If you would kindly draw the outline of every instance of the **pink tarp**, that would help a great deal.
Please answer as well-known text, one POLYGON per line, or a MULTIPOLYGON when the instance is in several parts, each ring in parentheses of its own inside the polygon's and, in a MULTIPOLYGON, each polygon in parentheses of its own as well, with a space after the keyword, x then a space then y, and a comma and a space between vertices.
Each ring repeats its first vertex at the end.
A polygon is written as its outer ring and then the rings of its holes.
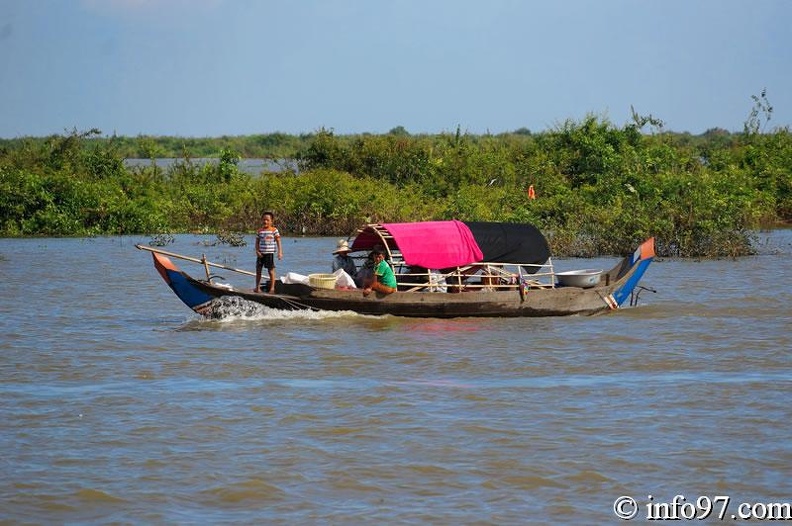
MULTIPOLYGON (((439 269, 474 263, 482 260, 483 254, 469 228, 461 221, 439 221, 408 223, 383 223, 382 225, 393 237, 407 265, 423 267, 429 269, 439 269)), ((353 243, 352 250, 363 250, 371 248, 376 242, 376 236, 369 232, 362 232, 353 243)))

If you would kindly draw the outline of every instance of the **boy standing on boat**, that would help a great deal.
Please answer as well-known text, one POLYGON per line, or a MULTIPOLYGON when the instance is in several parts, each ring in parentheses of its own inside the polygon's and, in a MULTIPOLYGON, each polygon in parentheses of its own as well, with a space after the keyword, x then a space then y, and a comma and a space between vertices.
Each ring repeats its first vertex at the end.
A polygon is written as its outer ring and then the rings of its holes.
POLYGON ((277 256, 280 261, 283 256, 281 241, 278 229, 274 227, 274 216, 272 212, 265 212, 262 216, 262 227, 257 230, 255 246, 255 250, 257 258, 256 265, 256 281, 254 292, 260 292, 260 287, 262 267, 267 268, 269 275, 269 285, 268 292, 271 294, 275 292, 275 280, 276 278, 274 257, 277 249, 277 256))

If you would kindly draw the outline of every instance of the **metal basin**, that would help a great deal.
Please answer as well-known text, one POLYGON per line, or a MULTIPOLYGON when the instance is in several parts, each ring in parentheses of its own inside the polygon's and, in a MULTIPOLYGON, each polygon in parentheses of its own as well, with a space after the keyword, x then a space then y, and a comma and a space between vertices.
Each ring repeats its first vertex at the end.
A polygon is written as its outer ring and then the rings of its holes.
POLYGON ((603 271, 600 269, 585 269, 583 270, 576 270, 556 273, 556 275, 559 286, 564 286, 584 288, 588 288, 593 287, 599 284, 601 275, 603 271))

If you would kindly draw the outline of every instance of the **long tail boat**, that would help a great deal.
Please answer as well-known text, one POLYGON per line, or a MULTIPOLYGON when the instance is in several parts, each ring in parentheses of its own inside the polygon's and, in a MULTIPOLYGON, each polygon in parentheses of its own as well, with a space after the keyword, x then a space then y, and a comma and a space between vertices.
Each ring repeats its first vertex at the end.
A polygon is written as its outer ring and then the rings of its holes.
POLYGON ((398 291, 390 294, 372 293, 367 295, 353 284, 338 285, 337 275, 309 275, 306 279, 288 282, 277 281, 274 293, 256 292, 220 282, 210 273, 213 267, 250 275, 254 273, 196 258, 180 255, 142 244, 135 247, 152 253, 155 268, 173 291, 188 307, 202 316, 217 317, 226 314, 228 300, 253 302, 270 308, 290 310, 351 311, 359 314, 441 318, 466 317, 534 317, 602 314, 637 303, 640 292, 648 289, 638 284, 655 255, 653 238, 648 239, 608 270, 584 269, 577 271, 555 272, 547 240, 537 228, 529 224, 445 221, 367 224, 350 237, 351 256, 363 267, 371 250, 383 251, 397 278, 398 291), (201 263, 206 276, 197 279, 179 269, 171 258, 201 263))

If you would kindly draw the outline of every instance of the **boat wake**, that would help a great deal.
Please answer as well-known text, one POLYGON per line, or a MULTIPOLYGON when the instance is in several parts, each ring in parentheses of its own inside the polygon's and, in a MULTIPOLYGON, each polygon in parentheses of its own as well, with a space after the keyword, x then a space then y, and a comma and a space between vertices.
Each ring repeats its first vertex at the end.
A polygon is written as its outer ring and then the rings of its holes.
POLYGON ((227 296, 213 300, 211 319, 215 321, 258 320, 312 320, 333 319, 345 317, 362 317, 353 311, 333 311, 299 310, 285 310, 267 307, 255 302, 249 301, 239 297, 227 296))

